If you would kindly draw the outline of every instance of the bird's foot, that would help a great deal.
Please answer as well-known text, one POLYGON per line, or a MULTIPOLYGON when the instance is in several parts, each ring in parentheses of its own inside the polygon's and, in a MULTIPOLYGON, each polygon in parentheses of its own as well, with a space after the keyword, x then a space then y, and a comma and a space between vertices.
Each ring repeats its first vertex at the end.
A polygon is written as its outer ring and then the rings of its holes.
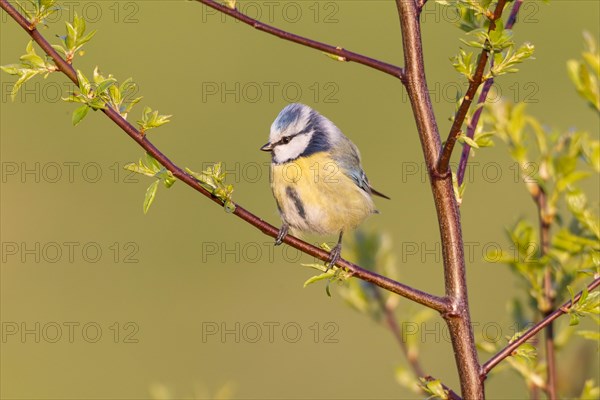
POLYGON ((331 250, 328 262, 326 271, 328 271, 336 264, 340 257, 341 253, 341 243, 339 243, 331 250))
POLYGON ((285 223, 284 223, 280 229, 275 242, 275 246, 281 245, 283 242, 283 240, 288 233, 289 227, 289 225, 285 223))

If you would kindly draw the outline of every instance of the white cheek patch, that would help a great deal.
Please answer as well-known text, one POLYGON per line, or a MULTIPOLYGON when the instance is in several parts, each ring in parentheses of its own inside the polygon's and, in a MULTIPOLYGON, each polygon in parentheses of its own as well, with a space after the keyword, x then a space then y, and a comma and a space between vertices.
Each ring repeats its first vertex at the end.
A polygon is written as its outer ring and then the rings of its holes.
POLYGON ((285 144, 280 144, 276 146, 273 150, 273 161, 276 163, 282 163, 298 158, 304 151, 307 147, 312 137, 313 133, 312 132, 307 134, 302 134, 294 137, 289 143, 285 144))

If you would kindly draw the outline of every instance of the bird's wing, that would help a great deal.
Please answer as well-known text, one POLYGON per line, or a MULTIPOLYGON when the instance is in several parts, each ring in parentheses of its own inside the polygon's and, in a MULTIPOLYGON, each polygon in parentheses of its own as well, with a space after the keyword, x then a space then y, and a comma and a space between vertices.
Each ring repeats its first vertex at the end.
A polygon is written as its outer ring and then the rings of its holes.
POLYGON ((364 171, 361 166, 360 153, 357 147, 343 134, 340 139, 332 148, 331 153, 332 157, 337 163, 344 174, 349 177, 362 189, 368 193, 389 199, 389 197, 377 191, 372 188, 364 171))

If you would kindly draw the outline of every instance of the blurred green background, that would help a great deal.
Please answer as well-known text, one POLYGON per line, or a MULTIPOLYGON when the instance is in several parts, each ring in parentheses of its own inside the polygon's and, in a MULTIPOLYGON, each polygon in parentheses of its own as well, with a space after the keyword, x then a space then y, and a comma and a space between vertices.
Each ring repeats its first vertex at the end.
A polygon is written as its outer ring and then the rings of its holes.
MULTIPOLYGON (((71 126, 72 105, 60 101, 72 87, 61 74, 29 82, 12 103, 9 94, 14 78, 0 74, 1 94, 1 317, 2 325, 0 395, 8 399, 79 399, 206 398, 227 390, 236 398, 419 398, 396 383, 393 369, 406 363, 391 334, 384 327, 348 307, 336 293, 328 299, 322 283, 303 288, 302 283, 315 272, 299 265, 312 260, 290 248, 271 246, 272 240, 180 183, 167 191, 163 186, 147 216, 142 213, 143 194, 152 180, 130 175, 122 166, 143 156, 142 150, 101 113, 91 113, 76 129, 71 126)), ((151 140, 178 165, 198 170, 222 160, 235 187, 234 200, 271 223, 280 223, 268 184, 268 156, 257 149, 267 140, 270 123, 285 104, 296 100, 313 106, 337 124, 362 150, 363 164, 374 186, 394 199, 376 202, 382 214, 367 220, 362 229, 389 233, 402 282, 436 293, 443 293, 441 256, 435 214, 411 110, 404 88, 394 78, 356 64, 334 62, 316 51, 271 37, 190 1, 71 1, 43 33, 49 40, 64 32, 64 21, 76 10, 98 33, 74 64, 90 77, 95 66, 121 80, 131 76, 138 85, 143 104, 173 116, 171 123, 150 133, 151 140)), ((502 143, 474 157, 462 213, 468 265, 469 292, 476 335, 503 340, 516 332, 505 304, 521 290, 505 266, 482 261, 489 246, 508 246, 503 230, 523 215, 535 215, 533 205, 502 143)), ((530 41, 536 45, 535 60, 523 64, 519 74, 498 78, 495 95, 529 103, 529 110, 546 124, 563 130, 577 127, 598 135, 599 119, 577 95, 566 75, 565 61, 581 56, 583 29, 599 37, 600 2, 566 0, 550 2, 525 1, 515 32, 517 42, 530 41)), ((240 10, 283 29, 402 65, 400 29, 393 1, 241 1, 240 10)), ((422 17, 427 75, 441 132, 446 135, 457 89, 466 87, 447 59, 457 52, 462 34, 452 23, 455 17, 431 1, 422 17)), ((442 319, 417 327, 425 371, 458 389, 452 353, 442 319)), ((576 338, 559 359, 560 374, 584 369, 598 377, 597 348, 576 338)), ((0 65, 15 63, 23 52, 29 37, 2 11, 0 30, 0 65)), ((488 398, 525 398, 524 384, 514 373, 508 372, 487 379, 488 398)), ((599 198, 598 182, 589 181, 587 188, 593 201, 599 198)), ((582 381, 569 378, 565 385, 579 390, 582 381)), ((420 309, 401 299, 399 310, 420 309)), ((128 116, 132 122, 140 118, 141 105, 128 116)))

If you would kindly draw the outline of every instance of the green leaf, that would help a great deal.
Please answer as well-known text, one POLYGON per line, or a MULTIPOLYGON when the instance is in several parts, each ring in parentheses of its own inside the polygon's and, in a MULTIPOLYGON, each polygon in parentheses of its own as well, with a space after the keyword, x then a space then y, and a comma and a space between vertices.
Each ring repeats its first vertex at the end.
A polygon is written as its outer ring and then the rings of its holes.
POLYGON ((186 172, 196 179, 199 183, 213 195, 222 201, 226 212, 231 213, 235 211, 235 204, 231 197, 234 190, 233 185, 228 185, 224 184, 226 173, 222 171, 221 163, 217 163, 210 167, 201 173, 195 172, 186 167, 186 172))
POLYGON ((52 72, 59 70, 54 64, 47 62, 35 52, 33 41, 29 41, 26 47, 26 53, 20 57, 21 64, 14 64, 1 67, 3 71, 12 75, 20 76, 14 85, 11 92, 12 101, 14 101, 15 97, 22 85, 37 75, 42 75, 46 77, 52 72))
POLYGON ((330 279, 335 275, 335 271, 334 269, 330 269, 330 270, 321 274, 314 276, 310 278, 304 282, 303 287, 305 288, 309 285, 319 281, 324 280, 330 279))
POLYGON ((556 189, 560 192, 564 191, 574 183, 591 175, 591 173, 587 171, 574 171, 556 181, 556 189))
MULTIPOLYGON (((323 52, 321 53, 328 57, 336 61, 345 62, 348 60, 344 57, 329 53, 325 52, 323 52)), ((339 49, 341 49, 340 47, 339 49)))
POLYGON ((141 158, 137 164, 132 163, 124 166, 124 169, 151 177, 157 177, 161 179, 165 179, 172 176, 167 173, 162 174, 165 170, 159 162, 155 159, 148 153, 145 153, 145 163, 141 158))
POLYGON ((74 15, 73 25, 75 30, 77 34, 77 36, 79 36, 84 33, 86 28, 86 24, 84 18, 81 17, 80 18, 76 12, 74 15))
POLYGON ((148 213, 149 208, 153 202, 154 201, 160 180, 157 180, 151 184, 148 188, 146 192, 146 193, 143 206, 144 214, 148 213))
POLYGON ((158 111, 154 111, 149 107, 145 107, 142 115, 142 119, 137 121, 137 122, 140 127, 140 131, 143 133, 150 129, 157 128, 171 121, 169 119, 173 115, 159 115, 158 111))
POLYGON ((237 0, 223 0, 225 5, 229 8, 235 10, 236 8, 236 6, 237 0))
POLYGON ((529 343, 524 343, 516 349, 511 356, 516 357, 520 357, 526 360, 531 361, 536 359, 537 357, 537 350, 535 346, 533 344, 529 343))
POLYGON ((454 194, 456 199, 459 206, 462 204, 464 193, 466 189, 466 181, 463 181, 462 185, 459 186, 458 181, 458 179, 456 174, 453 170, 452 175, 452 181, 454 194))
POLYGON ((90 108, 88 105, 82 105, 73 112, 72 118, 72 122, 74 126, 77 126, 89 112, 90 108))
POLYGON ((596 386, 594 381, 591 379, 585 381, 584 387, 581 394, 579 398, 581 400, 597 400, 600 396, 600 387, 596 386))
POLYGON ((576 332, 576 334, 586 339, 594 341, 600 341, 600 332, 596 331, 582 330, 576 332))
POLYGON ((422 389, 427 393, 431 395, 430 398, 448 399, 448 394, 439 380, 434 380, 420 377, 421 385, 422 389))
POLYGON ((77 76, 81 93, 86 95, 89 93, 90 87, 90 83, 86 76, 84 75, 82 71, 78 69, 77 72, 77 76))
POLYGON ((0 69, 5 72, 11 75, 17 75, 19 72, 19 66, 16 64, 11 64, 13 65, 0 66, 0 69))
POLYGON ((466 135, 462 133, 458 136, 458 138, 459 142, 468 144, 470 146, 474 148, 479 148, 479 146, 476 141, 466 135))
POLYGON ((492 147, 495 145, 492 139, 495 133, 493 132, 479 132, 474 135, 474 136, 473 140, 477 143, 478 147, 478 148, 487 147, 492 147))
POLYGON ((586 100, 596 111, 600 111, 600 90, 599 86, 600 74, 600 55, 593 36, 584 31, 584 37, 586 45, 586 50, 582 53, 583 61, 571 60, 567 61, 567 72, 576 89, 580 96, 586 100))
POLYGON ((167 170, 155 159, 148 153, 146 153, 145 160, 140 159, 137 164, 131 163, 124 166, 124 169, 147 176, 157 178, 148 188, 146 192, 143 208, 146 214, 155 197, 159 183, 162 181, 166 188, 170 188, 175 183, 176 179, 171 172, 167 170))
POLYGON ((16 81, 12 90, 11 94, 12 99, 13 101, 21 86, 38 74, 38 72, 33 70, 21 70, 20 73, 20 78, 16 81))
POLYGON ((532 57, 535 49, 533 45, 529 43, 525 43, 515 51, 510 46, 505 56, 496 61, 491 69, 491 76, 497 76, 502 75, 508 73, 513 73, 519 71, 515 66, 519 64, 532 57))
POLYGON ((74 49, 77 38, 77 32, 73 25, 67 22, 66 24, 67 32, 66 38, 65 42, 68 49, 74 49))
POLYGON ((39 23, 43 23, 48 17, 60 9, 56 4, 56 0, 28 0, 28 1, 32 7, 23 7, 18 1, 16 4, 20 9, 23 14, 26 15, 31 25, 35 28, 39 23))
POLYGON ((476 68, 476 64, 473 58, 473 52, 467 52, 460 48, 459 54, 451 58, 452 64, 456 71, 464 75, 469 81, 472 80, 476 68))

